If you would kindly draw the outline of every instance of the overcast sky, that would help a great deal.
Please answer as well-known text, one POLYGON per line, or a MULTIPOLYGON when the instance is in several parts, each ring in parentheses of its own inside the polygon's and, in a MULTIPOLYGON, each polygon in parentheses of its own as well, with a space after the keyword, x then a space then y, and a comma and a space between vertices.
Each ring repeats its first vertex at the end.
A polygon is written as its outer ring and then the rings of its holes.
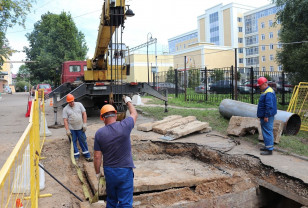
MULTIPOLYGON (((126 0, 126 4, 134 11, 135 15, 134 17, 127 18, 123 35, 123 42, 131 48, 146 42, 149 31, 153 38, 157 38, 159 50, 162 50, 163 46, 167 47, 169 38, 197 29, 197 17, 203 14, 205 10, 218 4, 222 3, 225 5, 232 2, 257 7, 263 6, 269 4, 270 0, 259 0, 257 1, 245 0, 168 0, 126 0)), ((84 33, 89 50, 87 55, 91 58, 94 54, 99 21, 103 0, 91 0, 87 1, 81 0, 37 0, 37 3, 33 5, 32 11, 27 17, 25 29, 18 26, 11 28, 7 31, 7 36, 11 47, 18 51, 22 51, 24 46, 28 46, 28 42, 25 36, 26 33, 32 32, 34 23, 40 20, 41 15, 48 12, 59 14, 61 11, 70 12, 79 30, 84 33)), ((17 61, 24 60, 26 57, 23 52, 13 54, 10 60, 17 61)), ((21 64, 13 64, 13 73, 17 73, 21 64)), ((154 46, 150 46, 149 50, 154 50, 154 46)), ((146 47, 144 51, 146 54, 146 47)))

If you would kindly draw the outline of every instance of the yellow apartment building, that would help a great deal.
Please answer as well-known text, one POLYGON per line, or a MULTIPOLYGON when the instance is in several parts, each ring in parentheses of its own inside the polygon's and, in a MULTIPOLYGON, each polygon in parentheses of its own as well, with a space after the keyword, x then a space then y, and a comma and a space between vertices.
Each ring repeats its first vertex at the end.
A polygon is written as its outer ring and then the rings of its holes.
POLYGON ((244 14, 245 26, 245 55, 246 61, 245 65, 249 67, 252 66, 258 71, 282 71, 282 67, 276 63, 276 52, 281 46, 279 43, 279 34, 281 26, 280 24, 274 24, 276 21, 276 14, 278 10, 275 4, 271 4, 248 12, 244 14))
POLYGON ((148 82, 149 78, 149 82, 153 82, 153 72, 157 72, 161 72, 168 71, 171 66, 173 69, 173 55, 157 55, 157 59, 156 60, 155 54, 143 54, 130 54, 126 59, 126 63, 130 63, 130 75, 127 76, 126 82, 148 82), (156 62, 157 64, 157 71, 156 70, 156 62), (149 59, 149 62, 147 62, 147 59, 149 59))
POLYGON ((6 62, 4 62, 4 63, 1 70, 0 71, 0 92, 3 92, 5 86, 8 85, 12 85, 12 81, 11 68, 11 64, 6 62))
POLYGON ((245 67, 244 58, 244 29, 243 14, 255 8, 254 7, 233 3, 231 3, 226 5, 220 4, 205 10, 205 13, 197 17, 198 29, 191 31, 169 39, 168 41, 170 54, 174 55, 174 67, 180 69, 184 69, 184 58, 186 55, 186 68, 202 68, 206 67, 209 69, 226 67, 230 67, 231 65, 235 65, 235 48, 237 48, 237 63, 238 67, 245 67))

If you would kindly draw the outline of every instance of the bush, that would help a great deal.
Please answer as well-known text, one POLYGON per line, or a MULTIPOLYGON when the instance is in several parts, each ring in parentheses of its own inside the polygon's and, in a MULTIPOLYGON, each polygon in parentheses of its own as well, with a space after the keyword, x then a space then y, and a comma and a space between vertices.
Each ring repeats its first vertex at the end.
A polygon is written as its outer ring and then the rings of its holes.
POLYGON ((15 86, 16 90, 16 92, 25 92, 25 91, 24 87, 27 86, 27 90, 28 92, 30 88, 31 89, 32 86, 27 82, 25 81, 21 81, 17 82, 15 86))

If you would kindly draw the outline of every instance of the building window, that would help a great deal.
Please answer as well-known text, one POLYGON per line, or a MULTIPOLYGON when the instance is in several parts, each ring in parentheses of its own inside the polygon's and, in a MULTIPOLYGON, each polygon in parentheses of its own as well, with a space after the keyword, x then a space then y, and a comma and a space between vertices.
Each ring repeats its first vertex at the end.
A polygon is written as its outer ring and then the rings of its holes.
POLYGON ((273 22, 271 21, 273 20, 269 20, 269 27, 272 27, 273 22))
POLYGON ((272 44, 269 45, 270 50, 273 50, 274 49, 274 45, 272 44))
POLYGON ((278 71, 282 71, 282 66, 280 64, 278 67, 278 71))
POLYGON ((262 67, 262 71, 266 71, 266 67, 262 67))
POLYGON ((184 48, 186 48, 186 44, 184 44, 184 48))
POLYGON ((262 45, 261 48, 262 51, 265 51, 265 45, 262 45))
POLYGON ((238 53, 243 53, 243 48, 238 48, 238 53))
POLYGON ((274 56, 271 54, 269 58, 272 62, 274 60, 274 56))
POLYGON ((241 43, 243 43, 243 38, 238 38, 238 42, 241 43))
POLYGON ((242 27, 238 27, 238 32, 242 32, 242 27))
POLYGON ((239 63, 243 64, 241 63, 243 63, 243 58, 239 58, 239 63))
POLYGON ((242 22, 242 18, 240 17, 237 18, 238 22, 242 22))
POLYGON ((265 62, 266 60, 265 56, 262 56, 262 62, 265 62))
POLYGON ((261 34, 261 40, 265 40, 265 35, 263 34, 261 34))
POLYGON ((270 32, 269 34, 269 38, 272 39, 273 37, 273 32, 270 32))
POLYGON ((280 36, 280 30, 277 31, 277 36, 280 36))
POLYGON ((265 28, 265 23, 263 22, 261 22, 261 28, 265 28))
POLYGON ((272 66, 270 66, 270 71, 273 72, 274 71, 274 67, 272 66))
POLYGON ((278 41, 277 48, 282 48, 282 44, 279 42, 278 41))

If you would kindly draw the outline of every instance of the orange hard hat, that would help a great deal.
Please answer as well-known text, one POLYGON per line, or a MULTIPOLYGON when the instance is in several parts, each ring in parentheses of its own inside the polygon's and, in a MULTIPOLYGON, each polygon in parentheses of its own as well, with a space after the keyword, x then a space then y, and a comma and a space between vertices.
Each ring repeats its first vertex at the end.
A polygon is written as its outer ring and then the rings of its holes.
POLYGON ((66 100, 68 103, 74 101, 74 96, 72 94, 68 94, 66 97, 66 100))
POLYGON ((260 86, 265 83, 269 81, 264 77, 260 77, 257 82, 258 82, 257 86, 260 86))
POLYGON ((101 116, 101 120, 103 120, 102 116, 106 113, 111 112, 115 112, 116 115, 117 113, 117 112, 115 108, 113 108, 115 107, 109 104, 107 104, 105 105, 101 108, 100 114, 101 116))

